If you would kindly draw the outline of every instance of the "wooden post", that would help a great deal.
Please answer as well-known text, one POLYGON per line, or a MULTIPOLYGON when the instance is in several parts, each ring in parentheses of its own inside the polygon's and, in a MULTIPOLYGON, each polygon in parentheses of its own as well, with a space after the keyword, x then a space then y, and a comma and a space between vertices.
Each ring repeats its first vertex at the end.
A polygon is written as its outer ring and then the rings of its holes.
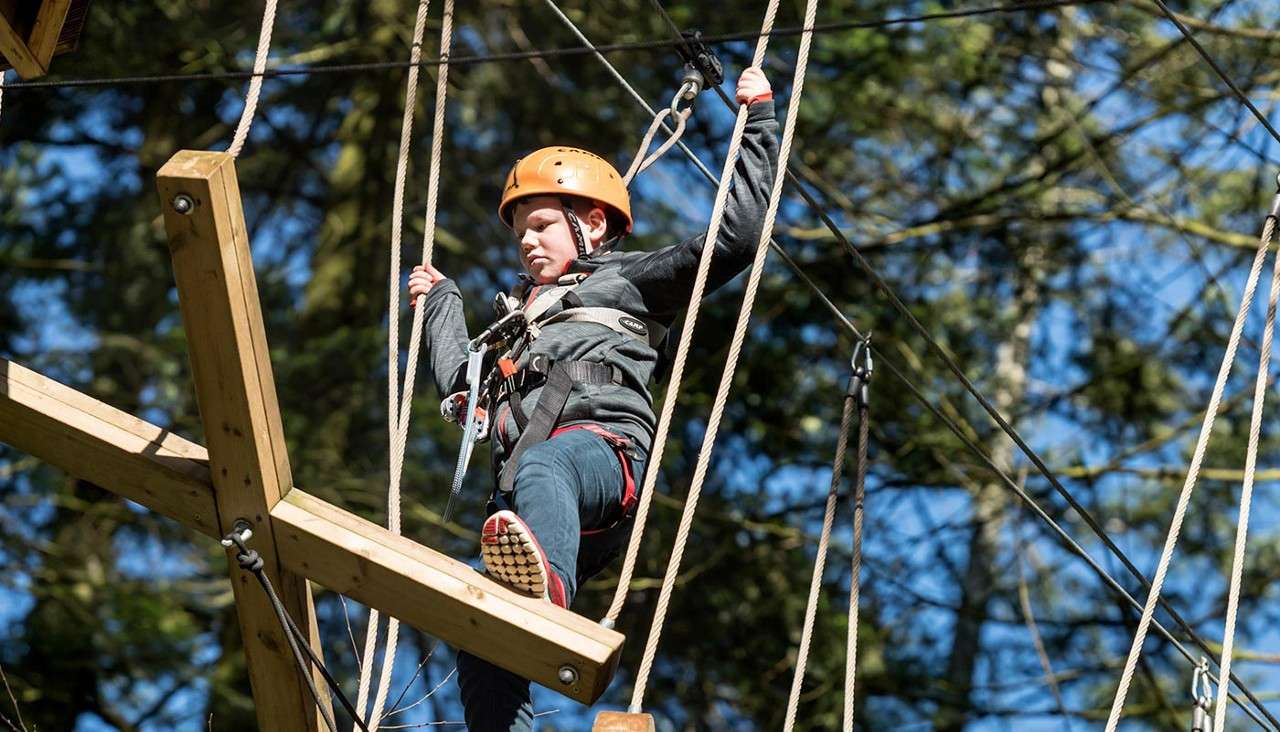
POLYGON ((26 44, 38 62, 47 70, 54 54, 71 5, 71 0, 44 0, 41 5, 26 44))
POLYGON ((24 80, 30 80, 44 75, 47 71, 47 62, 41 63, 28 44, 27 36, 17 24, 17 9, 12 0, 0 0, 0 55, 4 56, 24 80))
MULTIPOLYGON (((225 153, 180 151, 158 172, 158 188, 170 246, 201 416, 206 434, 220 532, 230 532, 238 521, 245 521, 253 528, 253 545, 265 562, 267 572, 287 610, 320 654, 312 594, 305 578, 281 569, 269 514, 292 485, 233 158, 225 153)), ((264 592, 255 579, 233 564, 230 569, 261 730, 321 730, 325 725, 290 652, 290 647, 264 592)), ((317 688, 326 688, 317 671, 317 688)))

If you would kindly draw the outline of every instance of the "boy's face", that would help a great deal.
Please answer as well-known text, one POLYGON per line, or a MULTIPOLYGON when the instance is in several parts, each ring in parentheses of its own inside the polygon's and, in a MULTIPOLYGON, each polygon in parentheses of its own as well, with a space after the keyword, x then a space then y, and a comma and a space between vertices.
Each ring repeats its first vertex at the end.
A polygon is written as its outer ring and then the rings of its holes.
MULTIPOLYGON (((517 201, 513 209, 513 227, 518 243, 522 263, 527 273, 539 284, 549 284, 555 282, 578 256, 574 237, 564 213, 560 199, 553 196, 535 196, 517 201)), ((581 202, 575 201, 574 210, 581 223, 588 250, 593 249, 603 241, 607 228, 605 211, 585 200, 581 202)))

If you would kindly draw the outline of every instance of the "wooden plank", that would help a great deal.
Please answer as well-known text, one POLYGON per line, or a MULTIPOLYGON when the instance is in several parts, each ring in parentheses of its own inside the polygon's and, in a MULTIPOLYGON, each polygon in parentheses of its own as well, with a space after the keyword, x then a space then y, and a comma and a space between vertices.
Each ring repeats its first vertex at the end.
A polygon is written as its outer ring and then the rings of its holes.
POLYGON ((39 63, 47 70, 58 44, 71 4, 71 0, 43 0, 32 28, 27 40, 28 47, 39 63))
POLYGON ((205 449, 163 429, 132 416, 15 363, 0 358, 0 441, 30 454, 73 475, 89 481, 211 537, 221 537, 205 449))
POLYGON ((25 34, 16 24, 16 10, 4 13, 4 8, 0 8, 0 52, 24 80, 30 80, 47 74, 47 66, 39 61, 28 45, 25 34))
POLYGON ((281 558, 293 571, 309 577, 328 588, 354 598, 460 648, 588 705, 605 691, 617 667, 624 638, 621 634, 541 599, 520 595, 495 583, 470 567, 294 488, 271 512, 281 558), (559 675, 568 667, 576 677, 564 684, 559 675))
MULTIPOLYGON (((205 428, 221 531, 230 532, 237 520, 247 521, 254 529, 253 546, 264 559, 268 573, 288 611, 320 653, 313 601, 305 577, 281 569, 269 517, 272 508, 292 486, 285 448, 233 158, 225 153, 180 151, 159 172, 157 178, 201 415, 205 428)), ((262 590, 252 576, 233 566, 231 570, 260 727, 265 730, 322 730, 324 722, 294 664, 286 638, 262 590)), ((316 672, 317 686, 323 688, 324 681, 316 672)))

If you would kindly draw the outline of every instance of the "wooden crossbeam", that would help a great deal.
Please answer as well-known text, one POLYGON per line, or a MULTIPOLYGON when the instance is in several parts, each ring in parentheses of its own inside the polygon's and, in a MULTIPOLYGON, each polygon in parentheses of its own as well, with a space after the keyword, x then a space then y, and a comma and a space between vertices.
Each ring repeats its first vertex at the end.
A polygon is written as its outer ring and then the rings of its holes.
MULTIPOLYGON (((281 567, 269 514, 292 483, 233 159, 225 153, 183 151, 174 156, 158 173, 157 178, 200 412, 208 444, 210 467, 221 532, 230 532, 241 521, 253 528, 256 549, 286 609, 319 655, 319 639, 310 587, 305 578, 281 567)), ((249 673, 262 730, 324 730, 323 718, 295 665, 288 639, 258 581, 237 566, 230 567, 249 673)), ((324 688, 324 679, 314 670, 317 688, 324 688)), ((320 701, 329 707, 327 693, 320 701)))
MULTIPOLYGON (((429 634, 584 703, 592 703, 605 691, 618 663, 624 636, 550 603, 516 594, 463 564, 293 488, 270 514, 280 562, 289 570, 312 579, 429 634), (564 684, 559 677, 564 666, 577 673, 577 683, 564 684)), ((0 440, 216 538, 221 536, 215 523, 201 517, 214 511, 214 492, 203 447, 122 412, 12 362, 0 361, 0 440), (190 502, 191 512, 182 510, 183 502, 190 502)))
POLYGON ((27 40, 27 45, 38 62, 47 70, 56 50, 71 4, 71 0, 43 0, 32 28, 27 40))
POLYGON ((78 478, 82 478, 211 537, 220 538, 217 514, 204 448, 15 363, 0 358, 0 440, 78 478))
POLYGON ((42 63, 29 44, 28 35, 20 23, 18 9, 14 0, 0 0, 0 52, 24 80, 30 80, 45 75, 47 71, 47 60, 42 63))

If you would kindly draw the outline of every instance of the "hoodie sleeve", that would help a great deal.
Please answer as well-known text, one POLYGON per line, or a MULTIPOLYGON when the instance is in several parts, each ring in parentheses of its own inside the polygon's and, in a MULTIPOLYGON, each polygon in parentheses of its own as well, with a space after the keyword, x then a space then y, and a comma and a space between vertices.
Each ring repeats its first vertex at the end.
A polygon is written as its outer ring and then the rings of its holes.
MULTIPOLYGON (((727 282, 750 265, 759 241, 776 170, 779 146, 773 100, 754 103, 750 106, 741 145, 715 246, 706 292, 710 293, 727 282)), ((638 288, 650 312, 657 314, 673 314, 686 306, 694 283, 705 238, 705 234, 630 260, 622 269, 622 274, 638 288)))
POLYGON ((451 279, 444 279, 437 283, 428 293, 423 304, 425 323, 424 343, 435 384, 441 398, 466 388, 465 371, 469 338, 467 331, 461 294, 456 284, 451 279))

